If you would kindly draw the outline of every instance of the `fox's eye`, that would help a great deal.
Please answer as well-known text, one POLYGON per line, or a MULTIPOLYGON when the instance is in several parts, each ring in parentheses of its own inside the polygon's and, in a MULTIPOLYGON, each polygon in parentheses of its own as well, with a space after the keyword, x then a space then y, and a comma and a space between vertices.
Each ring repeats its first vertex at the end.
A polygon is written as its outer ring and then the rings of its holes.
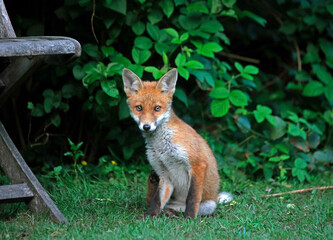
POLYGON ((161 106, 156 106, 154 109, 155 112, 159 112, 161 110, 161 106))
POLYGON ((136 106, 136 110, 140 112, 141 110, 142 112, 142 107, 143 106, 140 105, 136 106))

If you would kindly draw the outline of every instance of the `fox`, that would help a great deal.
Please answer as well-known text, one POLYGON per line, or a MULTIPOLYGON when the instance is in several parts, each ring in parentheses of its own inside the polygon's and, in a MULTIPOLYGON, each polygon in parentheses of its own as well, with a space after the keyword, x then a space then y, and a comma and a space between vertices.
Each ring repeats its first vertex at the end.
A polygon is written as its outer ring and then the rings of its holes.
POLYGON ((182 212, 185 218, 196 218, 198 215, 203 216, 211 216, 219 203, 232 201, 232 194, 223 192, 219 194, 220 177, 218 171, 217 162, 213 153, 206 141, 190 126, 178 117, 174 112, 172 108, 172 101, 176 88, 176 84, 178 77, 178 73, 176 67, 166 73, 157 81, 143 81, 133 72, 130 69, 124 68, 122 74, 124 89, 127 99, 127 103, 130 110, 130 114, 140 129, 145 142, 147 159, 153 169, 148 179, 148 186, 146 198, 146 202, 148 209, 143 216, 158 216, 162 211, 171 210, 171 211, 182 212))

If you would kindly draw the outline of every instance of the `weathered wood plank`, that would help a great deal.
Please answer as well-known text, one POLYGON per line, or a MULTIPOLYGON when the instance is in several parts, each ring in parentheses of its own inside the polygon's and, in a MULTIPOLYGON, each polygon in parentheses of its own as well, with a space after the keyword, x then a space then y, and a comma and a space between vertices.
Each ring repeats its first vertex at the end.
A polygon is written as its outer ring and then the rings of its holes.
POLYGON ((27 184, 33 193, 35 197, 28 203, 28 207, 33 211, 37 212, 49 212, 50 218, 57 222, 61 222, 68 223, 67 219, 63 215, 59 210, 42 186, 39 182, 26 163, 10 138, 8 134, 3 126, 0 121, 0 165, 3 170, 13 184, 19 184, 23 182, 27 184))
POLYGON ((81 52, 81 47, 79 43, 74 39, 66 37, 44 36, 39 37, 31 37, 9 38, 4 38, 0 39, 0 57, 34 56, 49 55, 73 54, 76 57, 80 56, 81 52))
POLYGON ((0 38, 12 38, 16 37, 16 35, 11 23, 11 22, 4 4, 3 0, 0 0, 0 38))
POLYGON ((0 186, 0 203, 4 203, 23 202, 29 202, 34 196, 33 192, 30 189, 26 183, 22 183, 24 184, 17 184, 0 186))

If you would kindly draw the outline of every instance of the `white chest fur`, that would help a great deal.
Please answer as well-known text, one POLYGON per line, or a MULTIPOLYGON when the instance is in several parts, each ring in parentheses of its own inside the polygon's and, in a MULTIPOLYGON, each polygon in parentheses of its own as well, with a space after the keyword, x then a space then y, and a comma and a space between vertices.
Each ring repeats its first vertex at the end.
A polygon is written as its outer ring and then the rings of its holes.
POLYGON ((178 199, 176 200, 184 201, 186 198, 190 183, 190 175, 191 167, 189 162, 188 155, 184 148, 177 144, 172 143, 172 138, 174 134, 174 130, 170 128, 163 122, 153 133, 144 133, 144 136, 146 144, 147 154, 148 160, 160 178, 164 178, 169 180, 174 186, 174 194, 178 199))

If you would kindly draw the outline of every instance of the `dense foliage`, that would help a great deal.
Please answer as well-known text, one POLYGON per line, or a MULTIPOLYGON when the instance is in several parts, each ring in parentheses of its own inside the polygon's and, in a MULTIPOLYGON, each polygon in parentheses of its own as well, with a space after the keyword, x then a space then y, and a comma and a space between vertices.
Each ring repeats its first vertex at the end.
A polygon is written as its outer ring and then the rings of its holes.
POLYGON ((145 79, 157 79, 170 69, 176 67, 180 75, 174 100, 175 112, 205 137, 215 153, 220 168, 231 180, 262 176, 282 181, 290 177, 297 177, 301 182, 314 180, 318 174, 329 169, 333 161, 333 78, 331 73, 333 66, 333 2, 323 0, 261 1, 212 0, 207 1, 171 0, 150 1, 142 0, 129 1, 121 0, 65 0, 59 5, 49 6, 56 8, 55 15, 50 14, 48 22, 44 18, 26 19, 21 16, 14 19, 16 31, 23 34, 62 34, 73 37, 81 42, 83 49, 82 56, 73 65, 50 68, 34 77, 40 83, 29 89, 28 107, 31 117, 28 131, 22 134, 30 143, 24 147, 26 157, 48 169, 66 163, 73 163, 72 159, 63 157, 65 150, 71 152, 66 138, 72 139, 71 146, 83 141, 80 170, 107 176, 121 174, 120 165, 144 164, 145 159, 143 141, 135 123, 130 119, 122 84, 121 73, 123 67, 129 68, 145 79))

